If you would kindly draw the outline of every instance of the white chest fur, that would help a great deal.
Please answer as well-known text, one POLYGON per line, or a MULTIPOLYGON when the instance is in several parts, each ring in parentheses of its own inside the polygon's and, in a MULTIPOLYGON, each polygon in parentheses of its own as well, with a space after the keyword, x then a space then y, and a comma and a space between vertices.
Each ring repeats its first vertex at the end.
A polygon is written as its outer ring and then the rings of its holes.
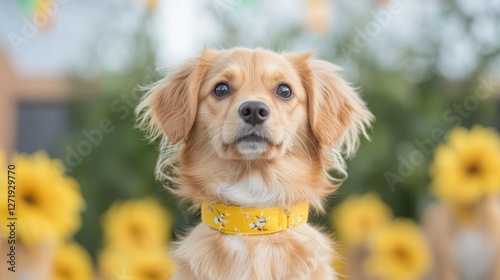
MULTIPOLYGON (((324 235, 312 227, 306 224, 282 233, 257 236, 231 235, 225 235, 203 224, 199 224, 192 231, 179 245, 173 253, 176 260, 188 266, 192 274, 196 275, 197 279, 223 280, 228 279, 270 279, 287 280, 316 279, 313 273, 319 269, 324 269, 330 267, 332 256, 332 248, 331 241, 324 235)), ((325 273, 321 275, 320 279, 328 280, 335 279, 332 269, 326 269, 325 273)), ((176 279, 184 279, 179 275, 176 279)))
POLYGON ((478 229, 468 228, 470 229, 463 229, 458 232, 454 239, 454 255, 456 259, 457 267, 459 271, 460 279, 469 280, 476 280, 487 279, 487 276, 491 269, 493 264, 495 253, 494 246, 492 246, 494 243, 490 236, 478 229))
POLYGON ((269 207, 285 203, 285 196, 280 188, 274 185, 269 185, 258 175, 249 175, 236 182, 230 183, 222 183, 215 186, 215 191, 218 196, 231 203, 243 207, 269 207))

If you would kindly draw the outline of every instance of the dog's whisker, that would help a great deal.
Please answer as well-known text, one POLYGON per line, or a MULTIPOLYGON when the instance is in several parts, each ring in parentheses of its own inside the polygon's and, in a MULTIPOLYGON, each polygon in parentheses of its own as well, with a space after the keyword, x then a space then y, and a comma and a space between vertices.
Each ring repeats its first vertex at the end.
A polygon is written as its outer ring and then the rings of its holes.
POLYGON ((314 143, 311 139, 310 139, 308 135, 307 135, 303 132, 299 130, 297 131, 302 134, 310 143, 311 145, 314 149, 317 155, 320 155, 320 153, 316 147, 315 141, 314 143))
POLYGON ((188 155, 200 142, 209 136, 209 133, 207 133, 201 138, 192 146, 191 147, 185 154, 186 155, 188 155))
POLYGON ((186 155, 187 155, 195 148, 205 139, 210 135, 206 134, 203 136, 195 142, 185 154, 186 155))
POLYGON ((307 155, 309 160, 309 164, 312 165, 312 158, 309 152, 308 152, 306 144, 302 141, 303 140, 299 138, 301 137, 297 137, 298 141, 300 141, 299 145, 298 146, 302 151, 303 152, 307 155))

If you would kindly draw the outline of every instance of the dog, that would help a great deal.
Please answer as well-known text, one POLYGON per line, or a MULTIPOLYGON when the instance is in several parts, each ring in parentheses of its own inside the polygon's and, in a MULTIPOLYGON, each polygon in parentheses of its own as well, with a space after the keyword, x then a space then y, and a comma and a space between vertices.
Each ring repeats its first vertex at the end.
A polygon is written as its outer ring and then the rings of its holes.
POLYGON ((427 279, 465 279, 470 280, 481 279, 496 280, 500 278, 500 196, 492 196, 483 198, 479 201, 471 205, 459 207, 454 207, 443 202, 436 202, 424 212, 422 222, 434 255, 434 267, 427 279))
POLYGON ((202 222, 193 228, 188 235, 175 245, 173 254, 176 264, 175 279, 337 279, 331 265, 335 255, 331 238, 306 222, 309 208, 324 214, 325 199, 336 190, 346 174, 344 158, 351 156, 357 148, 361 134, 368 138, 366 131, 375 119, 355 89, 337 74, 340 68, 331 63, 313 58, 311 53, 277 53, 259 48, 251 49, 238 47, 226 50, 204 49, 200 55, 179 65, 167 76, 152 86, 136 109, 139 126, 148 132, 149 139, 163 138, 156 171, 158 180, 174 182, 169 189, 183 201, 191 203, 194 210, 202 209, 202 222))

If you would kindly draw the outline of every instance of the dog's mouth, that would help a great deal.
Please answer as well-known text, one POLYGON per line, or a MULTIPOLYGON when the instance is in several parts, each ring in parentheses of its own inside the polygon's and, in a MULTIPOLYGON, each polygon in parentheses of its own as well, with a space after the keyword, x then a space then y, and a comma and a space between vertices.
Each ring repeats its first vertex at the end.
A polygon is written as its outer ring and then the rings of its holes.
POLYGON ((260 157, 267 152, 274 145, 270 138, 264 132, 253 129, 249 131, 244 131, 238 135, 234 143, 238 152, 242 155, 247 159, 255 159, 260 157))
POLYGON ((248 133, 250 134, 243 135, 237 138, 236 143, 249 142, 257 143, 261 143, 270 144, 270 142, 268 138, 264 136, 260 135, 256 133, 248 133))
POLYGON ((237 133, 231 142, 222 142, 224 150, 228 151, 232 150, 237 153, 236 158, 243 158, 247 160, 254 160, 260 158, 266 158, 274 155, 274 153, 281 151, 283 146, 283 141, 276 142, 276 140, 265 129, 245 128, 237 133))

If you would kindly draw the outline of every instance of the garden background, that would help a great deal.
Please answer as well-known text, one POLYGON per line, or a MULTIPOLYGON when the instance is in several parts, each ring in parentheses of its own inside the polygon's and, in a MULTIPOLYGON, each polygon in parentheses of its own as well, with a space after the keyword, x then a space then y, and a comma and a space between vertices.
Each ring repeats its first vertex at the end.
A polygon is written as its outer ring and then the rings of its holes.
MULTIPOLYGON (((405 217, 418 221, 428 204, 435 199, 429 193, 429 170, 435 147, 443 141, 448 130, 457 126, 471 127, 476 124, 500 129, 500 2, 483 0, 383 1, 310 0, 306 1, 221 0, 209 1, 138 0, 82 1, 70 0, 36 1, 19 0, 0 2, 0 124, 2 149, 10 156, 16 152, 30 154, 43 150, 52 158, 60 158, 67 175, 77 179, 86 204, 81 227, 73 238, 89 252, 95 264, 103 246, 103 215, 115 202, 143 198, 155 198, 171 215, 172 230, 167 233, 175 240, 174 232, 181 233, 199 221, 199 216, 187 214, 184 207, 154 179, 154 168, 158 152, 157 146, 148 144, 142 132, 135 128, 133 111, 146 86, 168 73, 168 67, 200 52, 205 45, 214 48, 229 48, 234 46, 261 47, 277 51, 315 51, 317 57, 341 65, 348 80, 358 87, 377 120, 370 132, 371 141, 363 141, 354 159, 347 162, 349 177, 329 201, 330 209, 353 194, 375 193, 388 205, 396 217, 405 217)), ((314 215, 310 220, 334 232, 330 215, 314 215)))

